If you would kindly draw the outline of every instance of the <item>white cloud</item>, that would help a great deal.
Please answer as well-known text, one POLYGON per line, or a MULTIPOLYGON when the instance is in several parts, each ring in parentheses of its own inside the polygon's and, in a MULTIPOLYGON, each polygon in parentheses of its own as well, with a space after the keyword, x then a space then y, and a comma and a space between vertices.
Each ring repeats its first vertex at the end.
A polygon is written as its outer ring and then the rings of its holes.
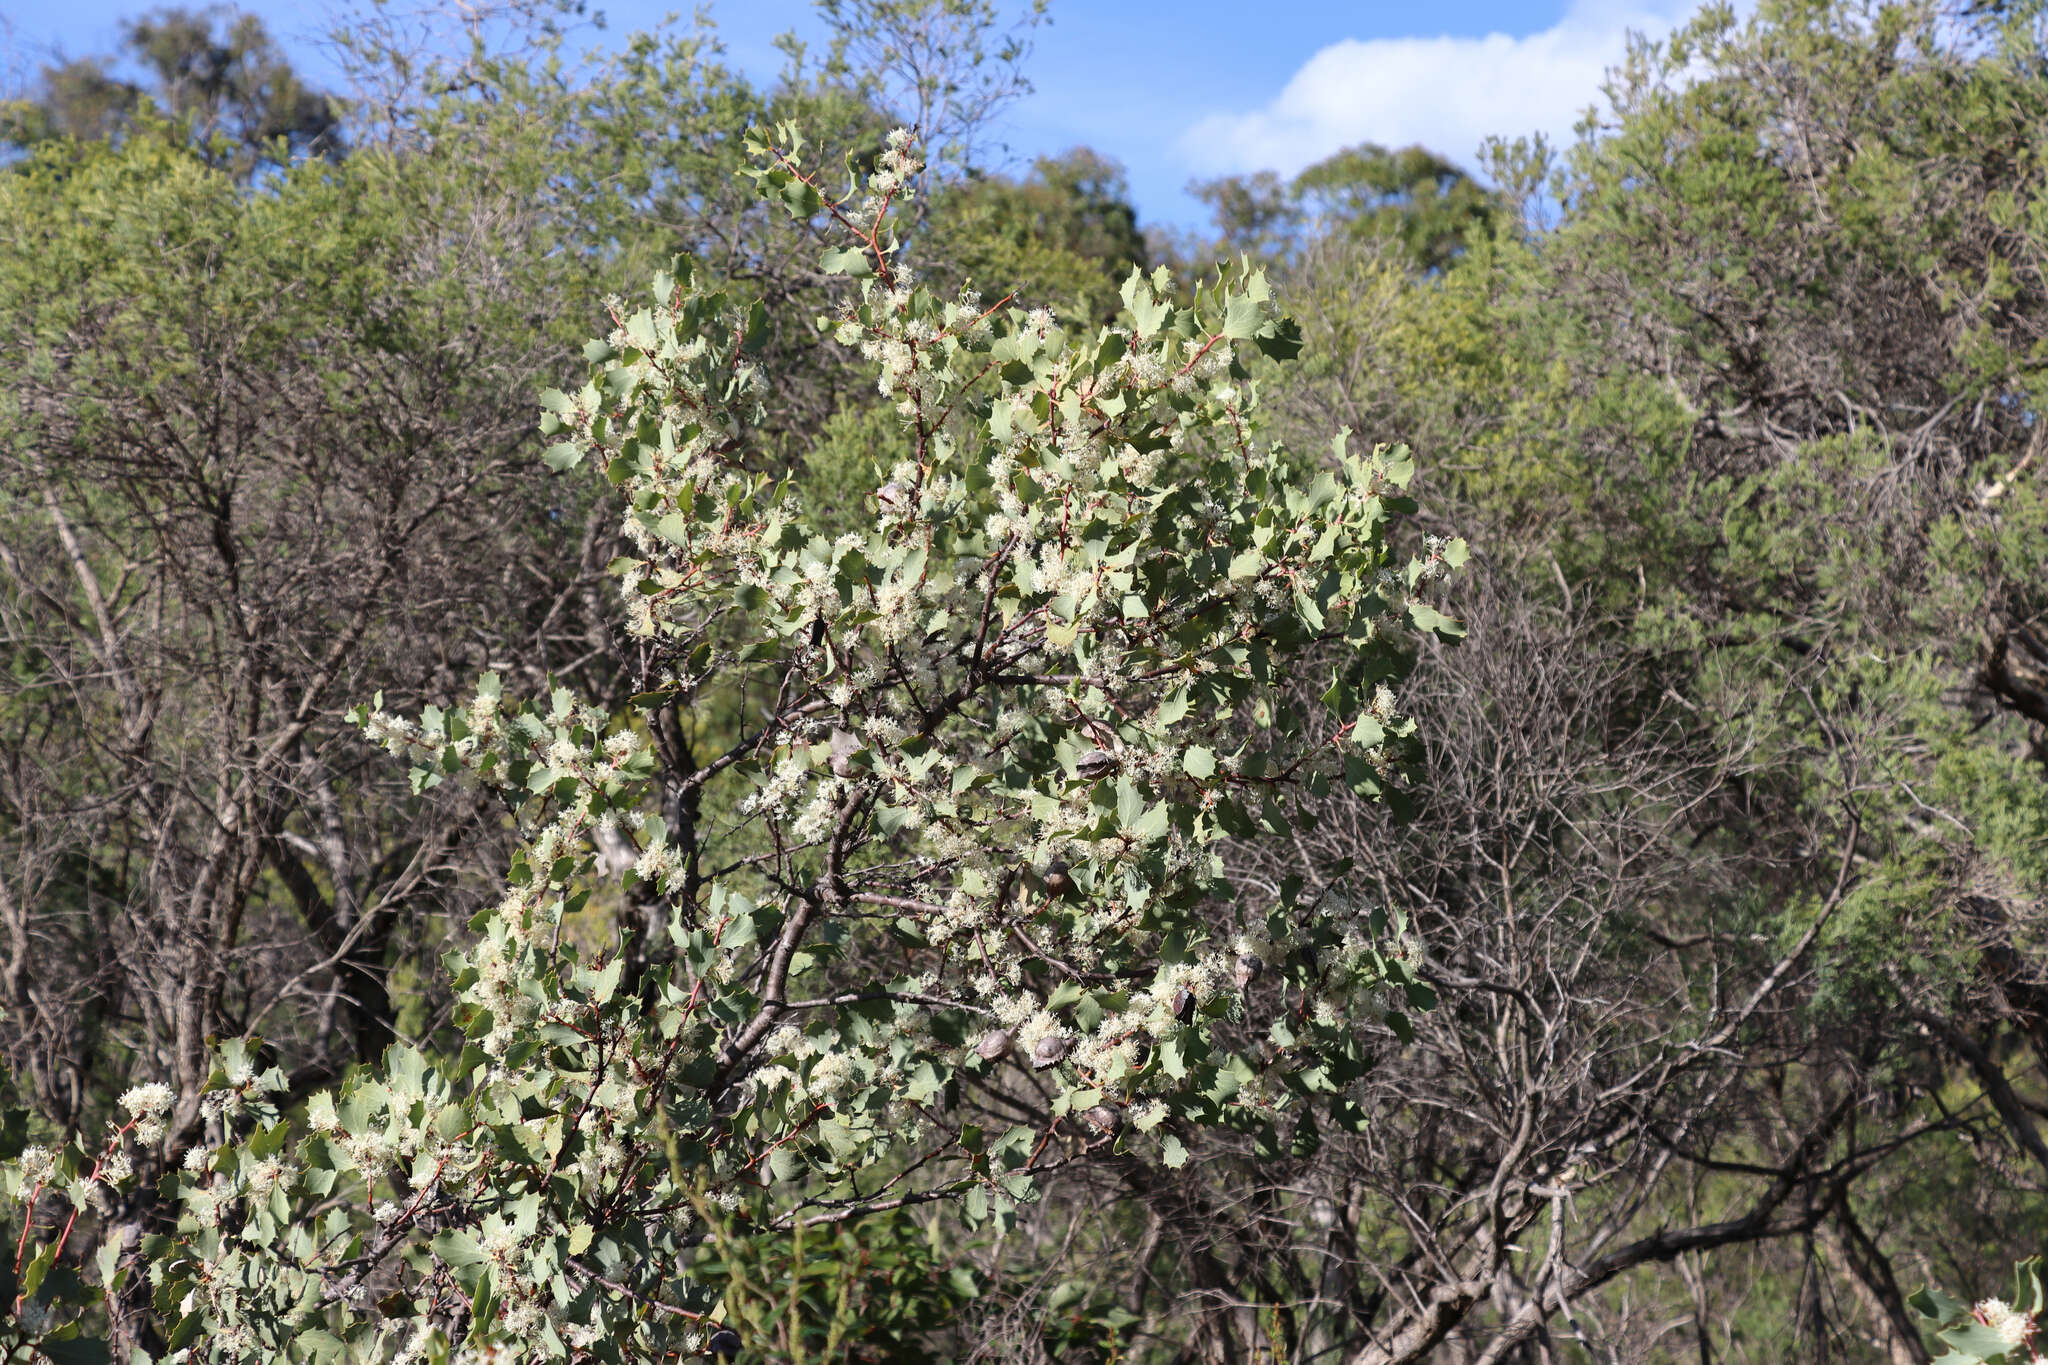
POLYGON ((1344 147, 1368 140, 1395 147, 1419 143, 1468 167, 1485 138, 1544 132, 1556 143, 1566 140, 1583 109, 1598 102, 1601 79, 1624 55, 1630 30, 1661 38, 1694 9, 1692 0, 1621 4, 1606 0, 1576 0, 1564 18, 1548 30, 1520 37, 1497 33, 1478 38, 1451 37, 1344 40, 1315 52, 1268 105, 1247 113, 1214 113, 1199 120, 1180 140, 1179 150, 1190 167, 1204 176, 1268 168, 1289 175, 1344 147))

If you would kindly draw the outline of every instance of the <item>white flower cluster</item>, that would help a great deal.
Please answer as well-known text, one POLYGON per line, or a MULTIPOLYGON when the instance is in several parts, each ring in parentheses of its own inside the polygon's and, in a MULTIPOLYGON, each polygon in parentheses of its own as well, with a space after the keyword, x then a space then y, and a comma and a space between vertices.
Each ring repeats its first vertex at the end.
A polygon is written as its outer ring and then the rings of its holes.
POLYGON ((1429 534, 1425 539, 1425 551, 1417 582, 1439 581, 1450 573, 1450 566, 1445 557, 1451 543, 1449 538, 1429 534))
POLYGON ((145 1146, 151 1146, 161 1141, 164 1134, 164 1118, 176 1097, 170 1086, 160 1083, 148 1083, 128 1090, 120 1096, 119 1104, 130 1116, 136 1141, 145 1146))
POLYGON ((18 1179, 15 1197, 22 1202, 30 1202, 51 1179, 56 1169, 56 1153, 46 1146, 38 1144, 25 1147, 16 1160, 18 1179))

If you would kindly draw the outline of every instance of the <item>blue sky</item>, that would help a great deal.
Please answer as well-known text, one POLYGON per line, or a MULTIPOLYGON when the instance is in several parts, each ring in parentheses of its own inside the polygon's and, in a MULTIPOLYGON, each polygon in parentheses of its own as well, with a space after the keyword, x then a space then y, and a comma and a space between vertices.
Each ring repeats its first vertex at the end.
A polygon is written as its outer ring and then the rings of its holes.
MULTIPOLYGON (((1487 134, 1567 133, 1579 111, 1595 100, 1601 72, 1621 55, 1628 30, 1661 35, 1692 10, 1694 0, 1439 0, 1435 5, 1223 0, 1052 0, 1049 23, 1036 30, 1028 72, 1037 91, 1008 110, 999 134, 1020 160, 1084 144, 1125 164, 1143 220, 1192 226, 1203 214, 1184 189, 1190 179, 1267 168, 1289 172, 1355 141, 1421 142, 1468 165, 1487 134)), ((113 48, 122 18, 149 6, 122 0, 1 0, 1 69, 18 77, 55 53, 76 57, 113 48)), ((807 0, 721 0, 708 6, 735 64, 759 78, 771 77, 782 62, 771 41, 784 30, 811 37, 820 31, 807 0)), ((317 79, 322 67, 315 43, 330 7, 307 0, 246 0, 317 79)), ((648 0, 603 3, 611 36, 657 24, 669 10, 648 0)))

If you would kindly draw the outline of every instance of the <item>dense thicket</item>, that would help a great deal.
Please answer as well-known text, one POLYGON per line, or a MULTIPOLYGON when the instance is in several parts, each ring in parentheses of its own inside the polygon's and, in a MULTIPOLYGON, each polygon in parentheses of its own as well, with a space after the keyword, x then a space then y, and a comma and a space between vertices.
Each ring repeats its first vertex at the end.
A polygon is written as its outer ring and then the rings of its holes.
MULTIPOLYGON (((1223 855, 1246 905, 1342 894, 1407 916, 1436 1008, 1348 1021, 1371 1069, 1343 1084, 1356 1124, 1307 1117, 1318 1056, 1286 1021, 1315 962, 1255 974, 1206 1029, 1274 1081, 1271 1105, 1233 1131, 1186 1131, 1185 1166, 1139 1139, 1103 1142, 1029 1083, 955 1086, 944 1102, 1041 1133, 1059 1168, 1012 1218, 977 1228, 914 1204, 800 1236, 736 1220, 719 1225, 693 1270, 764 1358, 1439 1362, 1932 1360, 1906 1295, 1923 1280, 1981 1293, 2043 1237, 2048 1155, 2048 499, 2040 425, 2048 328, 2048 26, 2029 8, 1777 0, 1744 20, 1715 9, 1615 71, 1598 118, 1571 147, 1497 147, 1485 188, 1430 152, 1360 146, 1300 175, 1210 184, 1222 239, 1180 253, 1260 252, 1303 333, 1300 363, 1252 372, 1281 437, 1315 450, 1340 426, 1421 452, 1414 536, 1463 534, 1476 552, 1452 593, 1468 639, 1418 645, 1400 704, 1416 720, 1423 776, 1390 804, 1341 803, 1223 855)), ((465 944, 519 831, 513 811, 450 783, 422 793, 339 719, 377 689, 393 713, 451 704, 487 669, 525 695, 559 683, 622 715, 650 676, 603 570, 622 551, 612 499, 540 467, 531 395, 583 368, 581 338, 612 327, 597 303, 682 251, 707 285, 762 304, 762 406, 733 446, 748 473, 792 474, 829 535, 872 526, 876 488, 917 439, 854 356, 812 335, 846 285, 816 268, 818 226, 737 182, 743 128, 796 117, 815 142, 867 154, 899 119, 945 130, 903 253, 935 288, 1050 305, 1074 328, 1110 321, 1142 237, 1116 167, 1082 151, 1007 177, 973 163, 1022 57, 973 6, 829 6, 842 58, 757 90, 693 33, 639 39, 590 72, 476 53, 458 93, 385 106, 340 140, 258 29, 159 19, 134 31, 161 88, 155 112, 101 66, 56 72, 8 124, 22 152, 0 184, 0 397, 5 599, 0 601, 0 988, 13 1146, 102 1131, 129 1085, 160 1080, 176 1093, 164 1134, 66 1249, 90 1281, 170 1224, 155 1182, 200 1138, 216 1040, 260 1034, 283 1113, 400 1039, 447 1057, 462 1045, 440 953, 465 944), (177 43, 233 55, 204 99, 180 84, 177 43)), ((761 700, 715 687, 646 727, 674 771, 759 724, 761 700)), ((601 896, 584 945, 661 972, 672 902, 601 896)), ((145 1286, 110 1305, 123 1340, 151 1347, 145 1286)), ((730 816, 671 793, 652 797, 671 828, 730 816)))
POLYGON ((2038 462, 2041 33, 2035 18, 1788 3, 1741 23, 1713 12, 1616 73, 1602 122, 1551 166, 1504 148, 1495 181, 1547 200, 1556 222, 1478 237, 1448 270, 1419 280, 1385 252, 1326 238, 1311 245, 1293 294, 1323 379, 1283 393, 1304 424, 1342 419, 1447 452, 1430 497, 1489 557, 1474 587, 1473 648, 1425 668, 1411 692, 1436 761, 1421 815, 1405 833, 1373 829, 1332 843, 1438 914, 1427 932, 1448 1000, 1382 1068, 1384 1150, 1358 1184, 1403 1192, 1404 1236, 1367 1258, 1388 1281, 1458 1302, 1445 1359, 1543 1358, 1580 1349, 1631 1357, 1928 1359, 1901 1292, 1920 1279, 1986 1284, 2009 1249, 2038 1245, 2042 804, 2039 622, 2044 541, 2038 462))

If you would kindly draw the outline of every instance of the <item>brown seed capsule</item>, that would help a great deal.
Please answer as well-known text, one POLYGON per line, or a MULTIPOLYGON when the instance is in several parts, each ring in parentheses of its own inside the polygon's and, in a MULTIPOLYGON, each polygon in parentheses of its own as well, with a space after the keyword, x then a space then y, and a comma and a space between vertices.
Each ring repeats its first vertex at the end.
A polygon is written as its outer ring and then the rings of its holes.
POLYGON ((1054 859, 1047 864, 1041 879, 1042 885, 1047 894, 1056 897, 1064 897, 1073 891, 1074 883, 1071 877, 1069 864, 1062 859, 1054 859))
POLYGON ((830 737, 830 769, 834 775, 843 778, 851 777, 855 771, 853 760, 861 747, 859 739, 850 731, 843 729, 834 729, 830 737))
POLYGON ((1171 1006, 1173 1016, 1178 1023, 1185 1026, 1193 1021, 1196 1011, 1197 1002, 1191 990, 1184 987, 1176 991, 1171 1006))
POLYGON ((1264 969, 1264 962, 1254 954, 1240 954, 1236 960, 1233 974, 1235 982, 1239 989, 1245 989, 1258 980, 1264 969))
POLYGON ((992 1029, 985 1034, 977 1046, 977 1053, 985 1061, 993 1062, 1008 1054, 1012 1046, 1013 1036, 1007 1029, 992 1029))
POLYGON ((1098 748, 1081 755, 1076 761, 1076 769, 1082 780, 1093 781, 1098 780, 1116 771, 1120 765, 1119 760, 1111 752, 1098 748))
POLYGON ((707 1343, 707 1352, 723 1360, 730 1360, 736 1358, 741 1348, 741 1339, 736 1331, 727 1326, 721 1326, 712 1333, 707 1343))
POLYGON ((1060 1034, 1047 1034, 1034 1046, 1032 1054, 1032 1065, 1034 1070, 1044 1070, 1055 1066, 1065 1058, 1069 1049, 1068 1041, 1060 1034))
POLYGON ((1106 1137, 1114 1137, 1120 1132, 1123 1125, 1123 1116, 1120 1110, 1111 1105, 1101 1104, 1090 1108, 1084 1113, 1085 1120, 1106 1137))

